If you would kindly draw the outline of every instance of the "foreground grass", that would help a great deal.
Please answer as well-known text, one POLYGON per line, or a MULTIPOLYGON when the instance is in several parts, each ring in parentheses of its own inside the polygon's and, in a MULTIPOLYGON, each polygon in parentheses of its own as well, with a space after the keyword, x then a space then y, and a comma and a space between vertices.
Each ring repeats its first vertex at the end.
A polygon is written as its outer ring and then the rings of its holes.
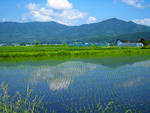
MULTIPOLYGON (((50 111, 47 111, 46 106, 44 106, 42 99, 37 97, 38 96, 31 97, 32 90, 31 90, 28 85, 26 92, 27 90, 27 92, 24 98, 23 98, 19 92, 18 91, 14 97, 8 95, 8 85, 6 85, 3 83, 5 82, 1 83, 0 88, 0 113, 48 113, 46 112, 51 113, 55 113, 55 111, 54 110, 50 111)), ((100 102, 99 100, 99 103, 95 106, 97 106, 96 109, 89 108, 91 107, 85 108, 84 113, 90 112, 107 113, 109 112, 111 107, 113 103, 114 102, 109 102, 103 109, 102 106, 100 102)), ((126 110, 125 113, 132 113, 132 111, 130 110, 126 110)), ((70 109, 69 107, 69 111, 72 112, 73 112, 71 107, 70 109)), ((76 108, 75 112, 78 113, 79 113, 79 110, 78 112, 76 108)))
POLYGON ((74 57, 81 56, 79 57, 86 56, 106 56, 129 55, 146 55, 150 55, 150 50, 149 48, 143 49, 145 48, 132 47, 128 48, 120 47, 99 47, 95 46, 89 47, 74 47, 64 46, 58 45, 60 46, 18 46, 16 47, 12 46, 4 47, 0 47, 0 58, 18 57, 52 57, 65 57, 70 56, 74 57))
POLYGON ((34 98, 31 98, 31 94, 32 90, 31 90, 28 85, 27 89, 27 93, 23 99, 21 95, 18 91, 14 97, 9 96, 8 93, 7 88, 8 90, 8 85, 6 85, 3 83, 1 84, 0 93, 0 113, 42 113, 40 112, 46 113, 46 109, 45 111, 43 104, 42 103, 42 99, 39 98, 35 96, 34 98))

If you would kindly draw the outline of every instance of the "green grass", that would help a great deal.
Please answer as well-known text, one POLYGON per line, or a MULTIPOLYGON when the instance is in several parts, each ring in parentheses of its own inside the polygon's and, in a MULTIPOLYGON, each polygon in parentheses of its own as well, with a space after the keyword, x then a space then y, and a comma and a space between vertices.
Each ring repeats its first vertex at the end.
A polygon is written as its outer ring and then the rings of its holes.
POLYGON ((71 57, 94 56, 104 56, 127 55, 139 55, 137 54, 142 55, 150 55, 150 49, 145 49, 137 47, 118 47, 99 47, 95 46, 89 47, 74 47, 58 45, 59 46, 55 45, 54 46, 50 45, 52 46, 15 46, 0 47, 0 58, 20 57, 67 57, 67 56, 71 57))
POLYGON ((150 45, 146 45, 148 46, 141 47, 144 49, 150 49, 150 45))
POLYGON ((0 113, 38 113, 42 112, 46 113, 47 111, 48 110, 44 109, 44 105, 42 103, 42 99, 37 97, 38 96, 36 96, 32 98, 31 97, 32 90, 31 90, 28 85, 26 92, 27 92, 24 98, 23 98, 19 92, 17 92, 15 96, 11 97, 13 96, 8 95, 8 85, 6 85, 3 83, 1 83, 0 90, 0 113))
MULTIPOLYGON (((8 85, 5 85, 3 81, 0 86, 0 113, 45 113, 49 112, 54 113, 56 112, 54 110, 50 111, 47 111, 46 106, 45 107, 41 98, 38 98, 38 96, 34 96, 32 99, 31 96, 32 91, 29 86, 27 87, 25 97, 22 97, 20 93, 18 91, 14 97, 13 95, 13 97, 8 94, 8 85)), ((86 113, 88 111, 92 112, 96 111, 100 113, 107 113, 108 111, 111 107, 113 103, 114 102, 109 102, 103 109, 101 103, 100 100, 98 104, 96 104, 96 108, 93 108, 89 106, 90 107, 84 108, 84 111, 86 113)), ((128 110, 124 113, 132 113, 132 111, 131 110, 128 110)), ((69 107, 69 111, 72 112, 73 112, 71 107, 70 109, 69 107)), ((77 108, 74 109, 76 109, 76 113, 78 113, 77 108)), ((80 108, 82 112, 83 109, 81 108, 80 108)))

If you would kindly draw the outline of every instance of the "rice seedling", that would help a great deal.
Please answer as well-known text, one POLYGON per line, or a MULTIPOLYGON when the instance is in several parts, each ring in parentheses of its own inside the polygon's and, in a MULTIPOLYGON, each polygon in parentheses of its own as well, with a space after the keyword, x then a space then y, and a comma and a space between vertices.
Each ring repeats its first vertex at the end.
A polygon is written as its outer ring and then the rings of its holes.
MULTIPOLYGON (((67 88, 63 89, 58 88, 54 90, 48 89, 48 93, 45 94, 47 95, 46 100, 51 102, 49 104, 44 106, 45 108, 49 108, 47 112, 53 112, 60 113, 58 112, 76 113, 80 112, 85 113, 102 113, 119 112, 123 113, 124 112, 128 113, 137 112, 140 108, 144 108, 138 112, 144 112, 150 108, 145 108, 144 106, 148 105, 146 100, 144 103, 144 97, 140 98, 139 97, 142 92, 139 91, 145 91, 145 95, 149 93, 148 87, 144 88, 143 85, 136 89, 132 88, 129 88, 121 87, 124 82, 127 84, 126 82, 131 80, 132 79, 137 78, 133 75, 136 73, 132 72, 133 76, 128 75, 132 73, 130 69, 125 69, 122 65, 119 69, 123 69, 122 70, 127 72, 125 76, 122 71, 118 71, 118 68, 111 68, 107 69, 107 68, 101 65, 94 70, 93 70, 92 74, 88 68, 84 64, 80 65, 75 64, 72 66, 73 68, 70 72, 68 71, 64 75, 58 70, 65 70, 65 68, 71 67, 70 63, 69 66, 63 66, 61 69, 59 66, 55 66, 58 67, 53 71, 57 72, 53 72, 55 77, 50 79, 50 82, 52 82, 59 78, 60 81, 63 81, 63 84, 60 84, 63 86, 68 79, 66 78, 71 78, 72 81, 67 88), (65 77, 69 72, 69 77, 65 77), (138 110, 139 103, 141 104, 138 110), (87 72, 87 71, 84 70, 88 70, 88 73, 87 72)), ((129 64, 125 66, 125 67, 129 68, 128 67, 129 64)), ((42 86, 41 90, 45 89, 42 86)), ((33 92, 29 90, 28 90, 28 92, 33 92)), ((31 93, 27 94, 31 96, 31 93)), ((43 91, 41 95, 44 94, 43 91)), ((59 83, 57 82, 58 87, 59 83)), ((146 83, 148 82, 146 79, 146 83)), ((33 110, 35 110, 35 106, 33 110)), ((133 84, 132 82, 131 85, 133 84)))
POLYGON ((132 111, 130 110, 126 110, 125 113, 132 113, 132 111))
POLYGON ((7 113, 16 113, 20 112, 29 113, 34 113, 47 112, 46 108, 45 110, 43 103, 42 105, 42 100, 44 99, 40 98, 39 98, 36 96, 32 98, 31 99, 31 95, 32 91, 28 85, 27 90, 27 92, 25 96, 26 97, 22 97, 20 93, 18 91, 15 96, 11 97, 8 93, 8 85, 5 85, 5 84, 3 81, 0 86, 0 112, 7 113))
POLYGON ((113 103, 114 102, 109 102, 103 111, 103 113, 105 113, 110 107, 113 103))

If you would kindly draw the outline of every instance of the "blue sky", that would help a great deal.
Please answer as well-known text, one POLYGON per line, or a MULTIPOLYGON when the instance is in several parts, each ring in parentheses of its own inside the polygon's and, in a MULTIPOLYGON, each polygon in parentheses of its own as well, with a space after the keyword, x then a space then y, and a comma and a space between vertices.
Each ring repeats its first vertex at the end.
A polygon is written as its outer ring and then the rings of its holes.
POLYGON ((0 21, 4 22, 7 21, 23 22, 38 21, 55 21, 62 24, 71 25, 76 25, 92 23, 101 21, 106 19, 113 18, 117 18, 122 19, 128 21, 133 21, 139 24, 149 25, 150 27, 150 0, 0 0, 0 21))

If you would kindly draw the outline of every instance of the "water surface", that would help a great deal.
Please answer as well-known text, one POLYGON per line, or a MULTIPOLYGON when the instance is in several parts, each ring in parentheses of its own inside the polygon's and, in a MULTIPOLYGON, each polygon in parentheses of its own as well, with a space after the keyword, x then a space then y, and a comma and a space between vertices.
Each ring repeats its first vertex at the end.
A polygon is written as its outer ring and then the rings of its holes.
POLYGON ((92 58, 83 59, 61 60, 49 60, 35 61, 13 62, 0 62, 0 83, 3 81, 9 85, 9 94, 14 95, 18 91, 23 94, 28 84, 33 88, 33 95, 44 96, 44 100, 49 103, 45 107, 50 111, 54 111, 58 113, 81 112, 98 112, 99 105, 101 105, 103 110, 105 109, 109 102, 112 102, 107 110, 108 113, 112 112, 116 112, 121 113, 127 110, 132 110, 132 112, 137 112, 148 113, 150 110, 150 63, 150 56, 125 56, 123 57, 114 57, 92 58))

